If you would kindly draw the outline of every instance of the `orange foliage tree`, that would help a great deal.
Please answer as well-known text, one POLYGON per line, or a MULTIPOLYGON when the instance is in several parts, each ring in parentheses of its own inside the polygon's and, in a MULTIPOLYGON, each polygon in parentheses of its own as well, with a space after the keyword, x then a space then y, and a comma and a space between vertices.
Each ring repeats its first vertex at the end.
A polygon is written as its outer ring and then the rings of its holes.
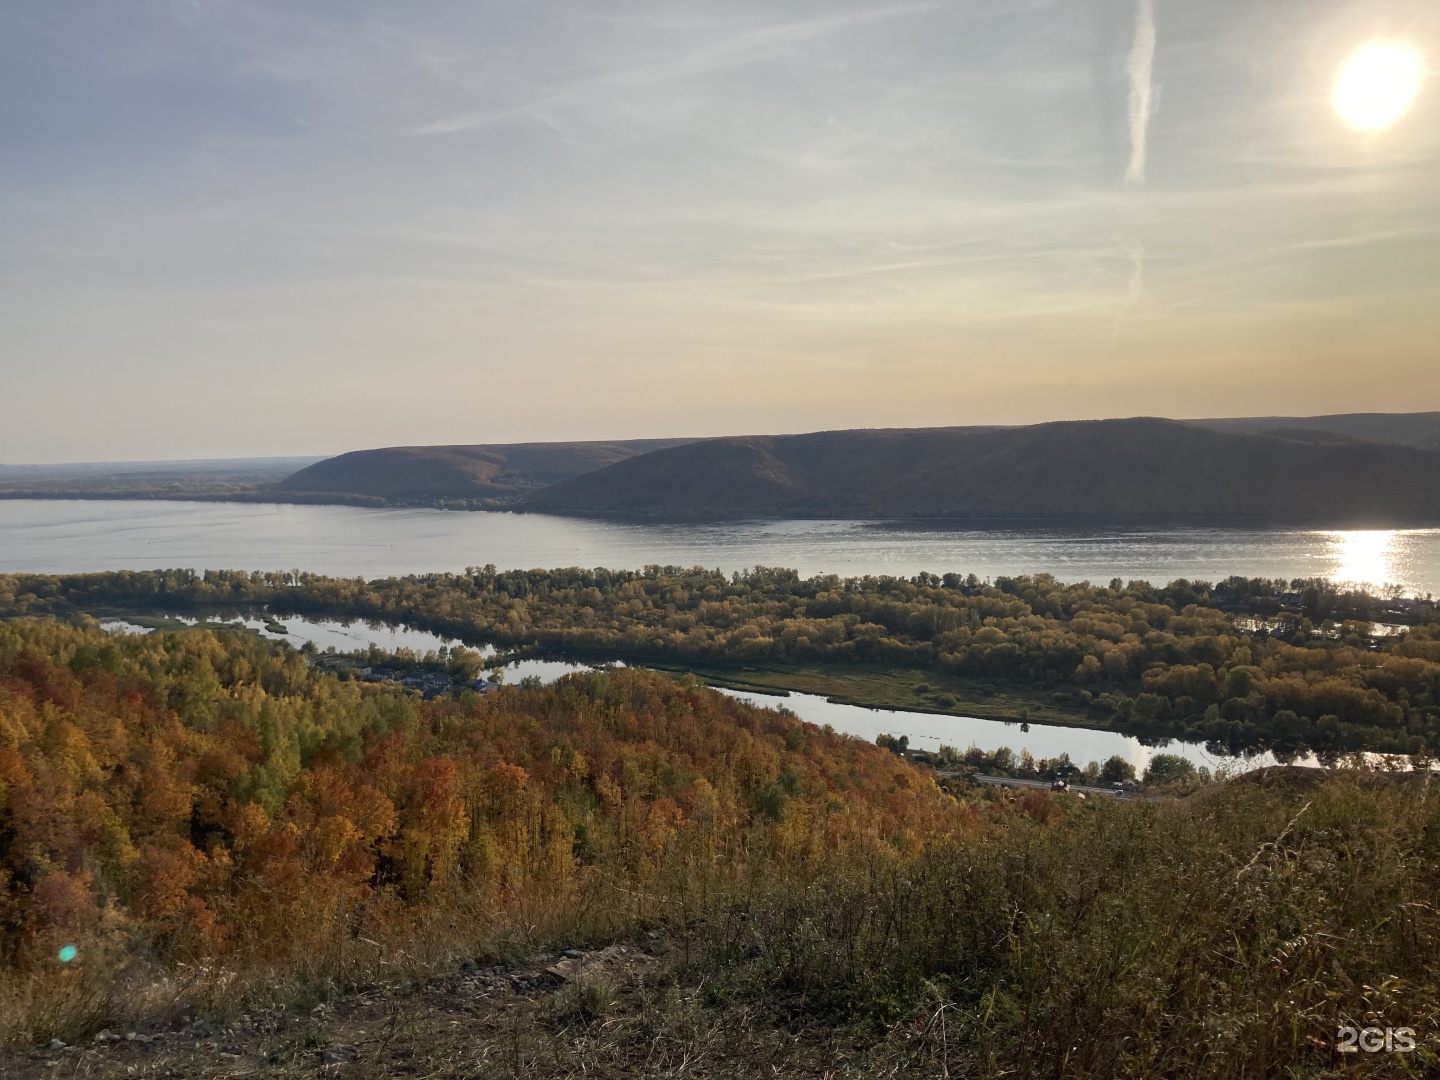
POLYGON ((0 625, 0 969, 23 970, 49 960, 60 944, 105 940, 148 945, 179 959, 222 956, 242 950, 274 955, 325 932, 394 932, 460 894, 492 907, 603 883, 627 893, 678 895, 714 889, 759 865, 802 869, 839 854, 899 855, 967 823, 967 811, 914 769, 877 747, 712 692, 699 683, 632 669, 569 677, 550 687, 506 688, 488 696, 426 702, 395 687, 343 682, 309 667, 297 653, 242 634, 196 631, 115 637, 95 628, 24 620, 0 625))

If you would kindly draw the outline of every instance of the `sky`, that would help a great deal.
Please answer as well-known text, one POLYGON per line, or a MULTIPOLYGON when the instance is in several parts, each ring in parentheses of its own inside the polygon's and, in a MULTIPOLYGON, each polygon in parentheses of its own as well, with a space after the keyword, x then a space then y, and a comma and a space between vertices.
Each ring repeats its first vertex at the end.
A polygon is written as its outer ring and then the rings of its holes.
POLYGON ((1141 414, 1183 417, 1440 409, 1440 7, 1431 0, 974 0, 857 3, 850 0, 447 0, 381 4, 370 0, 20 0, 0 6, 0 463, 334 453, 368 446, 805 431, 841 427, 1008 423, 1141 414), (1345 58, 1373 38, 1410 42, 1428 71, 1411 111, 1382 133, 1351 131, 1332 108, 1332 85, 1345 58))

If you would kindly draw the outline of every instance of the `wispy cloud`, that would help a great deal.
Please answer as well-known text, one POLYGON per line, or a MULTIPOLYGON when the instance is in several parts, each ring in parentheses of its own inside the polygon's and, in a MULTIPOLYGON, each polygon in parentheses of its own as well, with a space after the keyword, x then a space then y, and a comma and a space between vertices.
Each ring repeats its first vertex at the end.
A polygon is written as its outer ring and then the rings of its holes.
POLYGON ((1144 184, 1147 161, 1148 127, 1153 114, 1153 65, 1156 43, 1153 0, 1137 0, 1135 34, 1126 67, 1129 80, 1128 114, 1131 146, 1131 154, 1125 178, 1126 185, 1144 184))
POLYGON ((773 25, 749 31, 695 50, 562 86, 517 106, 484 110, 430 122, 415 129, 418 135, 452 134, 482 128, 498 121, 522 115, 532 115, 544 107, 563 100, 588 97, 604 86, 635 86, 749 65, 783 53, 793 46, 866 24, 936 11, 946 6, 939 0, 929 0, 872 11, 864 11, 773 25))
MULTIPOLYGON (((1354 0, 1312 0, 1300 49, 1291 5, 1209 0, 1200 19, 1163 0, 554 0, 525 4, 295 4, 286 0, 158 0, 121 5, 0 3, 0 98, 47 103, 0 125, 0 380, 29 389, 0 396, 0 460, 271 453, 299 436, 336 449, 373 442, 474 441, 476 394, 512 402, 482 423, 487 440, 673 433, 667 392, 712 400, 702 433, 962 421, 1008 400, 1014 421, 1111 412, 1221 414, 1238 395, 1259 412, 1284 412, 1301 385, 1312 412, 1440 404, 1440 260, 1440 128, 1414 123, 1362 146, 1326 113, 1332 54, 1369 29, 1354 0), (171 424, 184 402, 156 385, 245 403, 244 423, 171 424), (318 428, 262 390, 280 379, 300 402, 339 392, 345 406, 318 428), (67 426, 24 404, 78 388, 67 426), (403 366, 425 407, 398 408, 385 373, 403 366), (248 398, 229 375, 246 364, 262 373, 248 398), (755 378, 775 384, 761 408, 743 390, 755 378), (714 392, 715 370, 740 373, 714 392)), ((1419 42, 1437 26, 1397 27, 1419 42)))
POLYGON ((1112 347, 1118 342, 1123 321, 1139 301, 1144 291, 1144 277, 1146 253, 1143 242, 1133 246, 1126 245, 1125 250, 1131 262, 1131 272, 1125 296, 1114 320, 1111 343, 1112 347))

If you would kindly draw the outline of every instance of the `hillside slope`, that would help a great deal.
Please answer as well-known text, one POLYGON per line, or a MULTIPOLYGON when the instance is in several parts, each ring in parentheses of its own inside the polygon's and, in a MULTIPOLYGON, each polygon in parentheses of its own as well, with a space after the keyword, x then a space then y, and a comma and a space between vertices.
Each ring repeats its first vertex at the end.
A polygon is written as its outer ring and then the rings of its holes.
POLYGON ((1406 447, 1224 433, 1168 419, 1137 419, 1069 422, 984 431, 969 429, 867 430, 709 440, 657 451, 555 484, 522 500, 524 508, 549 512, 661 518, 817 517, 896 518, 900 517, 1124 519, 1393 525, 1440 521, 1440 454, 1406 447))
POLYGON ((1414 413, 1359 413, 1304 417, 1258 417, 1203 419, 1190 422, 1218 431, 1240 434, 1275 434, 1279 435, 1308 434, 1322 432, 1361 441, 1396 444, 1415 448, 1440 451, 1440 412, 1418 412, 1414 413))
POLYGON ((451 498, 503 501, 524 492, 588 472, 649 451, 675 446, 685 440, 654 439, 629 441, 396 447, 349 452, 311 465, 280 482, 274 490, 289 494, 361 496, 395 500, 451 498))

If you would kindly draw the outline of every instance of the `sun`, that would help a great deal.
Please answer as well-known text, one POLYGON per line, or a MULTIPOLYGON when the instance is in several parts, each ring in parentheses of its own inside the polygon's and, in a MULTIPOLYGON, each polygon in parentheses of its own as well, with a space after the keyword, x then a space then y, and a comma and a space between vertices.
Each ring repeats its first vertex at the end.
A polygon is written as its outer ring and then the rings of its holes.
POLYGON ((1419 92, 1424 73, 1424 61, 1419 49, 1404 42, 1376 40, 1359 47, 1340 67, 1333 87, 1332 102, 1338 116, 1348 127, 1361 132, 1378 132, 1392 125, 1407 113, 1419 92))

